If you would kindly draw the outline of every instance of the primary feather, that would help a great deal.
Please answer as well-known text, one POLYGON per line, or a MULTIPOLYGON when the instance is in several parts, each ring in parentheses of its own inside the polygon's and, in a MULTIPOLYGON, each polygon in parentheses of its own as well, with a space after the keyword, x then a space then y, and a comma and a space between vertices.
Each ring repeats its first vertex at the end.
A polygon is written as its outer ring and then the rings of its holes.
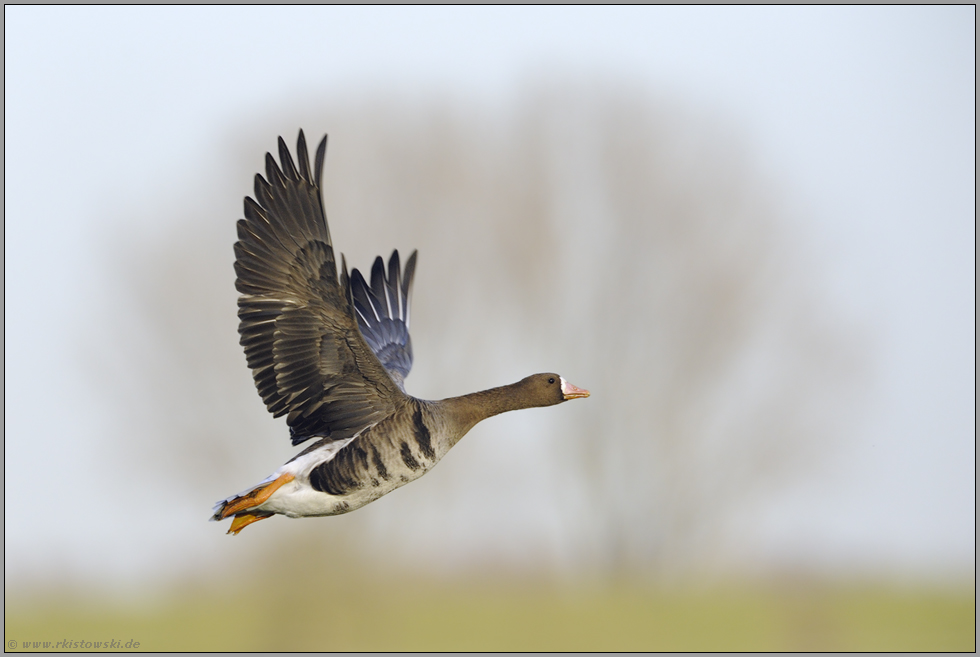
POLYGON ((403 394, 364 339, 353 314, 350 279, 344 263, 339 281, 334 253, 321 200, 319 184, 327 138, 317 148, 315 168, 311 177, 304 135, 301 131, 298 142, 299 168, 295 166, 283 140, 279 139, 281 170, 270 154, 266 158, 266 177, 255 175, 255 199, 245 198, 245 219, 238 221, 238 241, 235 246, 241 342, 260 395, 275 418, 286 414, 293 445, 316 437, 340 440, 352 437, 392 412, 394 395, 403 394))

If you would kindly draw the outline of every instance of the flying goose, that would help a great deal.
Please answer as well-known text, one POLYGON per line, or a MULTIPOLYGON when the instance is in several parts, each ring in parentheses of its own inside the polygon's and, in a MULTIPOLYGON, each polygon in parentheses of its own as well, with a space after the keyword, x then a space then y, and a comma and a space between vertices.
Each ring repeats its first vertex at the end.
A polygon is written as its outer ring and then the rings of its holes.
POLYGON ((402 270, 397 249, 391 254, 386 269, 380 256, 373 261, 369 283, 356 268, 349 277, 344 256, 339 278, 319 185, 326 148, 326 135, 317 147, 312 174, 303 130, 299 131, 296 166, 282 137, 278 141, 280 166, 268 152, 265 159, 266 177, 255 175, 255 198, 244 198, 244 219, 237 222, 239 240, 235 245, 240 342, 260 396, 274 417, 286 416, 293 445, 311 444, 258 485, 215 504, 211 521, 234 517, 228 533, 237 534, 248 525, 278 514, 290 517, 327 516, 351 512, 424 475, 478 422, 505 411, 552 405, 591 394, 553 373, 534 374, 514 384, 438 401, 420 400, 407 394, 403 385, 414 360, 409 332, 411 299, 417 252, 411 254, 402 270))

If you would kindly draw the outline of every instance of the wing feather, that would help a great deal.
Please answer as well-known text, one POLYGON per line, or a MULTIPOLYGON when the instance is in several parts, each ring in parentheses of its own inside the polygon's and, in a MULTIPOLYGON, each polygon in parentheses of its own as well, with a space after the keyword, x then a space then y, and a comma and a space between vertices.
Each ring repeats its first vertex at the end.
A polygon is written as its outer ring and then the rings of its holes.
POLYGON ((404 276, 401 271, 399 254, 396 249, 389 258, 387 273, 382 257, 377 257, 372 265, 370 285, 357 269, 353 270, 351 281, 353 303, 359 328, 366 342, 398 387, 404 392, 404 380, 411 370, 413 358, 408 322, 409 314, 409 298, 411 291, 417 252, 413 252, 406 264, 404 276))
POLYGON ((265 176, 256 174, 253 198, 245 197, 244 218, 238 222, 238 239, 235 248, 241 342, 259 394, 270 412, 277 417, 286 415, 294 445, 316 436, 337 440, 348 439, 391 414, 402 393, 361 334, 355 314, 355 296, 345 262, 339 278, 319 185, 325 154, 326 136, 318 146, 312 177, 305 137, 300 130, 297 146, 298 165, 281 137, 278 142, 279 163, 268 153, 265 159, 265 176))

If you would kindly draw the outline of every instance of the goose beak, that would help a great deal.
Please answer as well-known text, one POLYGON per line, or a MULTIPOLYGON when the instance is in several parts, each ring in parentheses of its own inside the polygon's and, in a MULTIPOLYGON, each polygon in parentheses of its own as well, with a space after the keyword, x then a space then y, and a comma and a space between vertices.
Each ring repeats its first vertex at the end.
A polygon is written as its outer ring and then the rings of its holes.
POLYGON ((577 398, 585 398, 590 396, 590 392, 587 390, 579 388, 568 382, 563 378, 561 378, 561 389, 564 401, 577 398))

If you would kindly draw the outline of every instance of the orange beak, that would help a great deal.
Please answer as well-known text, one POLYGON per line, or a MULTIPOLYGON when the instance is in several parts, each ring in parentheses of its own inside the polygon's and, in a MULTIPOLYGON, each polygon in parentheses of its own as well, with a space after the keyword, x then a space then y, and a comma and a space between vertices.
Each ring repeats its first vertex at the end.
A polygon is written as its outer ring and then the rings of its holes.
POLYGON ((568 400, 578 398, 585 398, 591 396, 589 391, 575 386, 569 383, 562 378, 561 381, 561 388, 564 400, 568 400))

